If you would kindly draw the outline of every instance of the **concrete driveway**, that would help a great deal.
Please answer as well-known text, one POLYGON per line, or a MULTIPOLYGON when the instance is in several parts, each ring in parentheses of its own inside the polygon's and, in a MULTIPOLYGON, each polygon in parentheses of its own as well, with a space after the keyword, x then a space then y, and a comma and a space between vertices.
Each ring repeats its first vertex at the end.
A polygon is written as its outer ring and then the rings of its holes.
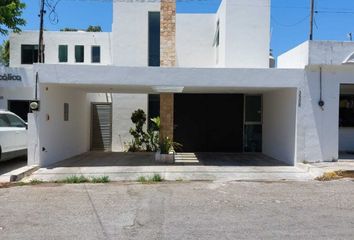
POLYGON ((176 164, 165 165, 154 162, 154 153, 119 153, 89 152, 41 169, 32 174, 31 179, 35 179, 49 181, 60 180, 73 175, 94 176, 109 176, 110 179, 116 181, 135 181, 141 176, 149 176, 156 173, 161 175, 165 180, 203 180, 222 181, 245 180, 268 180, 272 181, 283 180, 308 180, 313 178, 305 171, 292 166, 288 166, 281 162, 268 157, 262 154, 188 154, 178 155, 176 164))
POLYGON ((354 239, 354 181, 310 182, 276 182, 271 183, 251 182, 216 183, 202 182, 145 185, 137 184, 120 184, 116 183, 106 184, 56 185, 48 184, 33 186, 0 189, 0 239, 25 239, 29 240, 66 239, 165 239, 169 240, 180 239, 188 240, 193 239, 282 239, 294 240, 303 239, 354 239))

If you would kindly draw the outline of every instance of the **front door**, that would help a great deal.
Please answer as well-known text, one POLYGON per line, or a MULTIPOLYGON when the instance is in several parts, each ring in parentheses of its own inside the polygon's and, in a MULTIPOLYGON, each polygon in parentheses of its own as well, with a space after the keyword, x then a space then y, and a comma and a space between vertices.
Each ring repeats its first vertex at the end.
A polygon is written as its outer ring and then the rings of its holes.
POLYGON ((243 106, 244 96, 241 94, 175 94, 174 117, 174 122, 175 126, 174 133, 174 140, 182 144, 182 151, 187 152, 243 152, 243 106))
POLYGON ((111 103, 92 103, 92 113, 91 136, 91 150, 96 151, 111 151, 112 139, 112 107, 111 103))

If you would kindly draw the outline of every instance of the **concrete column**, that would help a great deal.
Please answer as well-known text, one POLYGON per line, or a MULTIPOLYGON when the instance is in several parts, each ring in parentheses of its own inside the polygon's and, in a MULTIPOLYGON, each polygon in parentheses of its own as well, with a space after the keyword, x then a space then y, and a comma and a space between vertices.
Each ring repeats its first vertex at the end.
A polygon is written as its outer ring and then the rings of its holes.
MULTIPOLYGON (((160 67, 174 67, 176 64, 176 0, 161 0, 160 19, 160 67)), ((174 97, 173 93, 164 93, 160 95, 160 115, 161 121, 160 138, 168 137, 173 140, 174 114, 174 97)))

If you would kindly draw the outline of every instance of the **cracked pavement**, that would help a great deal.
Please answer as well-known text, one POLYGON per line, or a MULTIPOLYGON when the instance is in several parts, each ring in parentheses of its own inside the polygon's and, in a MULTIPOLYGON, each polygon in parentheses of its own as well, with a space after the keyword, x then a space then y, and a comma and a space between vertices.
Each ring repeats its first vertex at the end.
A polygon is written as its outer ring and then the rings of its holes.
POLYGON ((319 182, 314 181, 302 182, 230 182, 226 183, 206 182, 191 182, 150 184, 121 183, 65 185, 53 184, 43 184, 32 186, 14 187, 0 189, 0 239, 170 239, 300 239, 353 239, 354 231, 354 181, 319 182))

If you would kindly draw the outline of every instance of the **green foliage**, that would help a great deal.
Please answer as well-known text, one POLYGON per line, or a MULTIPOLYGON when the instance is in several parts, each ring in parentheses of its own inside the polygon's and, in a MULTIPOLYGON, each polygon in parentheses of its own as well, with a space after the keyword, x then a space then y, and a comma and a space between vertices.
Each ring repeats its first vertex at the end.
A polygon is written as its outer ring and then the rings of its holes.
POLYGON ((154 152, 158 150, 160 121, 159 117, 152 119, 151 120, 153 124, 147 132, 144 131, 144 127, 147 121, 147 117, 144 111, 139 109, 132 113, 131 119, 135 126, 135 127, 130 129, 130 133, 133 137, 132 143, 129 143, 129 147, 128 151, 131 152, 142 152, 140 151, 154 152))
POLYGON ((176 142, 173 142, 169 137, 165 137, 160 140, 159 147, 161 154, 167 154, 172 151, 179 149, 183 146, 182 145, 176 142))
POLYGON ((34 179, 33 179, 28 183, 31 185, 36 185, 44 183, 42 180, 34 179))
POLYGON ((2 45, 0 45, 0 64, 4 65, 5 66, 9 66, 10 56, 10 44, 9 40, 5 40, 7 41, 4 41, 2 45))
POLYGON ((148 147, 149 138, 148 134, 144 131, 144 126, 146 123, 146 119, 147 119, 146 115, 144 111, 140 109, 134 111, 131 117, 132 122, 135 124, 135 128, 130 128, 130 133, 133 137, 133 140, 129 149, 129 151, 142 151, 146 150, 149 151, 148 147))
POLYGON ((10 29, 11 30, 15 32, 19 32, 21 31, 20 26, 25 26, 26 22, 22 17, 21 19, 22 11, 25 7, 25 4, 20 1, 22 0, 3 0, 1 1, 0 2, 0 34, 5 35, 9 34, 8 33, 10 29))
POLYGON ((87 29, 86 31, 89 32, 102 32, 102 30, 101 26, 94 26, 90 25, 87 29))
POLYGON ((108 176, 94 177, 88 178, 84 176, 78 176, 74 175, 69 177, 68 177, 63 180, 57 181, 54 182, 57 183, 62 183, 71 184, 88 183, 106 183, 110 182, 110 180, 108 176))
POLYGON ((100 177, 92 177, 91 179, 91 183, 106 183, 110 182, 110 180, 108 176, 104 176, 100 177))
POLYGON ((65 183, 74 184, 81 183, 85 183, 89 182, 89 179, 81 175, 82 176, 78 176, 74 175, 69 177, 68 177, 65 179, 61 181, 56 181, 59 183, 65 183))
POLYGON ((161 182, 165 180, 160 176, 162 175, 157 174, 153 174, 155 175, 147 177, 143 176, 140 176, 137 181, 144 184, 149 184, 159 182, 161 182))
POLYGON ((67 27, 66 28, 60 29, 60 31, 65 32, 76 32, 79 30, 75 28, 71 28, 67 27))

